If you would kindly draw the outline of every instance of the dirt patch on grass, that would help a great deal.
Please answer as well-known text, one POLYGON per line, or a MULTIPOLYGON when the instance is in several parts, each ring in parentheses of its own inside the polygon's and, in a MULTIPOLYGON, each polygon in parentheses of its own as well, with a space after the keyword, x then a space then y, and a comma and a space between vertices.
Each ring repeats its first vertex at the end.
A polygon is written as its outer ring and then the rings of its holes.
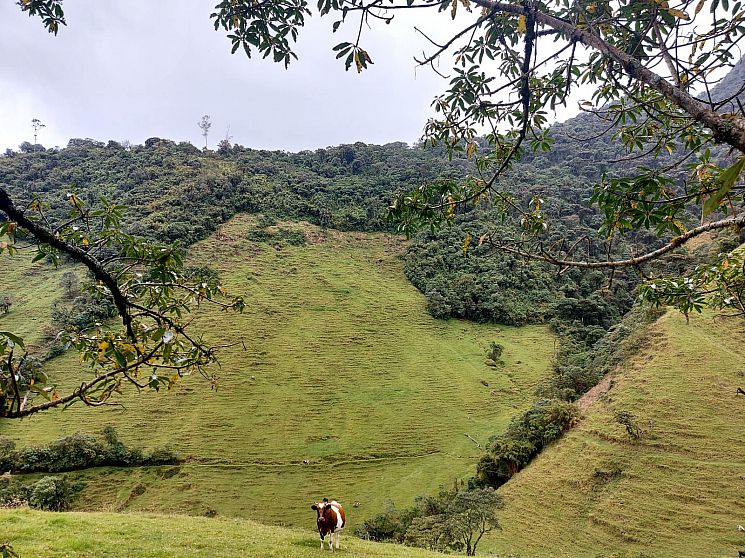
POLYGON ((603 377, 599 383, 583 395, 577 402, 577 404, 581 411, 586 411, 591 406, 603 395, 608 392, 612 385, 612 381, 611 374, 608 374, 603 377))

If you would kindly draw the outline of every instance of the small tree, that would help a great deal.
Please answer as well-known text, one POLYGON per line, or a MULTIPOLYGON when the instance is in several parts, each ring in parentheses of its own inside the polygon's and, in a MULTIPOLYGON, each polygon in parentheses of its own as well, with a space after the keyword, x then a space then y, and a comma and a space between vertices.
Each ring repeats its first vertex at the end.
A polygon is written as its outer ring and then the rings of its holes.
POLYGON ((500 359, 503 353, 504 348, 501 344, 494 342, 496 341, 491 341, 489 347, 486 352, 488 358, 496 362, 500 359))
POLYGON ((41 122, 38 118, 34 118, 33 120, 32 118, 32 125, 34 132, 34 148, 36 151, 38 133, 40 129, 46 127, 46 125, 41 122))
POLYGON ((205 139, 205 149, 209 148, 208 147, 207 140, 209 131, 212 125, 209 115, 204 115, 201 120, 201 121, 197 123, 198 127, 202 130, 202 134, 205 139))
POLYGON ((445 492, 440 494, 439 501, 444 507, 439 513, 415 518, 406 533, 406 540, 411 544, 422 546, 435 550, 448 550, 465 551, 467 556, 474 556, 478 545, 484 534, 496 529, 501 529, 496 512, 504 507, 504 500, 492 487, 474 490, 445 492))
POLYGON ((232 146, 231 141, 233 137, 230 133, 230 126, 229 124, 225 132, 225 136, 218 144, 218 153, 224 155, 228 153, 232 146))
POLYGON ((622 410, 616 412, 614 416, 617 423, 623 425, 630 439, 637 441, 641 439, 643 433, 641 428, 639 426, 635 415, 628 411, 622 410))

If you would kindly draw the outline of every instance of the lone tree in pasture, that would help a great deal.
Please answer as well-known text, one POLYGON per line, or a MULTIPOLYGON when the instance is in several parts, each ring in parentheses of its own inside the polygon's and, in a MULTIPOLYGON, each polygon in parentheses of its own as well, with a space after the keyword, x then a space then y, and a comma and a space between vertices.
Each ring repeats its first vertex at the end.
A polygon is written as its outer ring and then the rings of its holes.
POLYGON ((414 518, 405 535, 405 540, 410 544, 421 546, 435 550, 450 550, 463 551, 468 556, 475 556, 478 545, 484 534, 496 529, 501 529, 496 513, 505 506, 502 498, 492 487, 473 490, 444 493, 440 495, 440 503, 443 507, 435 513, 414 518))
MULTIPOLYGON (((744 228, 745 114, 739 97, 744 87, 713 93, 718 79, 735 64, 745 32, 745 15, 740 2, 693 0, 575 0, 319 0, 315 9, 305 0, 221 0, 211 16, 215 29, 226 32, 233 52, 255 53, 287 66, 298 56, 293 47, 311 11, 333 18, 332 31, 349 35, 332 49, 348 70, 369 71, 374 60, 364 43, 377 24, 396 24, 399 10, 430 11, 450 22, 419 31, 431 47, 414 62, 447 76, 446 90, 431 103, 436 115, 424 126, 424 140, 473 160, 475 171, 464 176, 433 180, 395 198, 390 211, 402 232, 444 225, 475 204, 487 203, 520 226, 520 234, 508 237, 486 231, 477 243, 561 268, 611 269, 633 266, 648 279, 640 294, 651 303, 677 305, 685 314, 710 306, 745 316, 745 254, 742 250, 723 253, 706 266, 683 269, 681 278, 651 277, 647 266, 709 231, 744 228), (554 148, 548 113, 566 107, 575 94, 585 97, 580 107, 603 124, 609 139, 627 153, 609 166, 589 199, 600 211, 596 237, 565 239, 553 228, 541 196, 515 197, 502 187, 502 179, 519 159, 554 148), (623 239, 637 232, 659 237, 659 248, 636 254, 623 239), (699 210, 698 223, 684 217, 691 208, 699 210)), ((94 378, 62 397, 42 375, 17 378, 24 353, 23 340, 11 332, 0 332, 0 416, 18 417, 79 399, 91 405, 105 404, 124 382, 155 389, 188 370, 201 371, 215 358, 215 351, 187 333, 179 312, 204 298, 237 310, 243 306, 239 300, 218 301, 219 285, 191 286, 182 271, 180 253, 175 247, 144 245, 121 230, 121 207, 111 203, 92 210, 71 194, 71 221, 60 230, 45 222, 42 203, 19 209, 0 187, 0 251, 15 251, 16 240, 35 242, 39 258, 66 256, 84 265, 94 278, 93 293, 112 300, 122 321, 122 330, 71 331, 66 339, 96 371, 94 378), (90 230, 69 224, 88 222, 94 215, 101 226, 90 230)), ((39 18, 50 33, 56 34, 66 23, 61 0, 25 0, 18 4, 22 11, 39 18)), ((208 116, 200 124, 207 147, 208 116)))
POLYGON ((207 142, 209 131, 212 125, 209 115, 204 115, 201 120, 201 121, 197 123, 198 127, 202 130, 202 134, 205 140, 205 149, 209 148, 207 142))
POLYGON ((39 130, 47 126, 41 122, 38 118, 34 118, 32 121, 32 127, 34 131, 34 147, 35 149, 38 143, 37 140, 39 130))

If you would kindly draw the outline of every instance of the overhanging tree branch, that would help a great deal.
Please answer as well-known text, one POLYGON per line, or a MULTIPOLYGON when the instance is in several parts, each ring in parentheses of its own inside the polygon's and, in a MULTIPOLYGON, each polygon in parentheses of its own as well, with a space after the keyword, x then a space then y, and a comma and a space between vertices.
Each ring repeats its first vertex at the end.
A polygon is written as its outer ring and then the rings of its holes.
POLYGON ((0 210, 21 227, 30 233, 39 241, 69 255, 72 259, 81 263, 92 273, 96 280, 100 281, 108 289, 111 294, 128 336, 134 341, 136 337, 132 329, 132 320, 125 295, 121 291, 117 282, 103 267, 100 262, 81 249, 65 242, 58 236, 28 218, 23 211, 17 208, 5 190, 0 187, 0 210))
POLYGON ((745 152, 745 118, 734 115, 727 118, 709 108, 707 104, 697 99, 684 90, 675 86, 647 68, 638 60, 594 34, 569 22, 555 17, 531 6, 484 0, 474 0, 474 3, 491 11, 526 16, 531 12, 538 24, 550 27, 563 34, 566 39, 576 41, 597 51, 612 60, 619 63, 630 78, 638 80, 662 94, 688 113, 693 119, 710 129, 716 139, 745 152))
POLYGON ((484 240, 497 249, 526 258, 543 262, 562 267, 575 267, 589 269, 597 269, 627 267, 637 266, 659 258, 664 255, 680 247, 691 239, 707 232, 733 227, 745 227, 745 214, 738 217, 712 222, 695 228, 681 235, 676 237, 664 246, 656 250, 635 257, 618 260, 611 260, 594 262, 588 261, 566 260, 543 251, 537 253, 514 246, 496 241, 490 236, 484 240))

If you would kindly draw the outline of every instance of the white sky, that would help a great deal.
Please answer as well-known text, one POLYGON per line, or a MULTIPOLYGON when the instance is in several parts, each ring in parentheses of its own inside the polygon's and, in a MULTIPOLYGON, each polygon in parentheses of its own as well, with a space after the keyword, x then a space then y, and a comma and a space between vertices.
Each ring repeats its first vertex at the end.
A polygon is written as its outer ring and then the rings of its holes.
POLYGON ((358 141, 381 143, 400 140, 410 142, 417 140, 429 113, 429 102, 445 85, 430 71, 415 68, 412 56, 424 46, 410 23, 375 26, 366 43, 376 65, 359 76, 354 69, 347 73, 330 48, 354 35, 353 26, 332 35, 330 28, 334 19, 313 17, 303 30, 297 51, 301 59, 285 70, 283 65, 255 57, 249 60, 241 50, 233 56, 224 31, 215 32, 209 17, 215 0, 77 0, 64 3, 67 22, 56 37, 46 32, 39 18, 29 18, 11 1, 0 4, 0 130, 0 148, 16 148, 23 140, 33 141, 31 119, 38 118, 48 126, 40 132, 39 142, 46 146, 65 146, 71 137, 124 140, 140 143, 152 135, 201 145, 203 140, 196 124, 204 113, 212 116, 211 147, 225 135, 228 124, 234 142, 253 147, 295 150, 358 141))
MULTIPOLYGON (((377 24, 367 31, 364 45, 376 64, 359 76, 354 69, 347 72, 331 50, 336 43, 354 38, 356 23, 352 19, 335 34, 330 33, 334 17, 312 17, 302 31, 297 50, 300 57, 286 71, 283 65, 238 53, 230 55, 230 43, 222 30, 215 32, 209 17, 216 0, 70 0, 63 3, 68 24, 55 37, 46 32, 39 17, 29 18, 10 0, 0 4, 0 148, 16 148, 23 141, 33 141, 31 119, 38 118, 46 124, 37 141, 47 147, 65 146, 70 138, 141 142, 153 136, 203 145, 197 123, 203 114, 211 115, 210 147, 225 136, 228 125, 234 142, 251 147, 296 151, 358 141, 377 143, 417 140, 431 111, 429 102, 446 88, 446 82, 426 68, 417 68, 412 58, 428 46, 414 30, 414 23, 436 37, 445 35, 452 24, 447 14, 399 13, 391 25, 377 24)), ((562 120, 577 110, 562 110, 562 120)))

